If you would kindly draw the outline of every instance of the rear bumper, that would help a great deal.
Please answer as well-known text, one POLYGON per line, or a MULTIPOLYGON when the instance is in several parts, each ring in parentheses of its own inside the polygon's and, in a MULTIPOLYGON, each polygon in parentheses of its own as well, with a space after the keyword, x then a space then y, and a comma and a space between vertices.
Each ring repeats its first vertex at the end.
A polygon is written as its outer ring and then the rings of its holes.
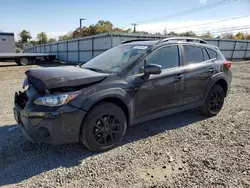
POLYGON ((37 108, 29 108, 29 104, 23 109, 20 108, 16 102, 14 109, 14 115, 16 120, 21 126, 22 132, 25 137, 29 140, 35 142, 41 142, 51 144, 61 144, 78 142, 79 138, 82 121, 85 115, 85 112, 72 106, 68 105, 63 106, 57 109, 53 109, 47 108, 47 112, 43 109, 39 111, 37 108))

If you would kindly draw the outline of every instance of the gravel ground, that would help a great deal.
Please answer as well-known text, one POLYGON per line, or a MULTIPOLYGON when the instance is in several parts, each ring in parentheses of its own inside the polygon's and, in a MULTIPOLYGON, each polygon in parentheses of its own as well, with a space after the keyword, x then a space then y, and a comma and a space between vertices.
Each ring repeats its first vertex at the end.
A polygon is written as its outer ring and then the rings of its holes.
POLYGON ((215 117, 208 119, 199 116, 196 110, 183 112, 134 126, 129 128, 124 140, 119 147, 104 153, 93 153, 88 151, 80 144, 53 146, 42 144, 33 144, 25 140, 14 120, 12 110, 14 92, 20 89, 24 78, 24 71, 32 66, 20 67, 10 63, 0 63, 0 96, 1 100, 0 109, 0 187, 95 187, 143 187, 147 188, 160 187, 250 187, 250 66, 250 62, 234 62, 232 68, 234 75, 230 94, 227 98, 222 111, 215 117))

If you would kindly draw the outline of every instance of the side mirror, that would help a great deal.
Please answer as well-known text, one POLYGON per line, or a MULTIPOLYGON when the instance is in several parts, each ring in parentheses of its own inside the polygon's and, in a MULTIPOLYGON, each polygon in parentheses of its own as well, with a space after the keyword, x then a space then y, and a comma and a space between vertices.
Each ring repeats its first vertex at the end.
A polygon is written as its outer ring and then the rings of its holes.
POLYGON ((161 65, 153 64, 149 64, 144 67, 144 72, 146 75, 155 74, 156 75, 161 73, 161 65))

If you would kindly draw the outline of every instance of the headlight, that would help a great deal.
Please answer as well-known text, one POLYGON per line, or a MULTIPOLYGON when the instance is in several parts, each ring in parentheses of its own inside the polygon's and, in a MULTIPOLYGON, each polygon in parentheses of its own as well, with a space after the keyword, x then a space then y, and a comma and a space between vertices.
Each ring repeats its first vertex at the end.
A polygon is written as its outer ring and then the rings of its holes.
POLYGON ((75 98, 80 94, 78 93, 72 93, 70 94, 65 94, 53 95, 45 97, 38 98, 34 100, 34 102, 36 105, 40 105, 52 107, 59 106, 66 104, 75 98))

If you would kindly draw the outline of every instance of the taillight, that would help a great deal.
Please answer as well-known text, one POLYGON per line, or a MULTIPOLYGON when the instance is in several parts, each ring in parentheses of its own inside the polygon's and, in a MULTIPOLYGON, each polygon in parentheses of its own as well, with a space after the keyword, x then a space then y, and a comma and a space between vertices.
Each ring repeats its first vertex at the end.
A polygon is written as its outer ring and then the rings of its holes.
POLYGON ((224 63, 225 65, 228 69, 231 68, 231 62, 229 61, 227 61, 224 63))

